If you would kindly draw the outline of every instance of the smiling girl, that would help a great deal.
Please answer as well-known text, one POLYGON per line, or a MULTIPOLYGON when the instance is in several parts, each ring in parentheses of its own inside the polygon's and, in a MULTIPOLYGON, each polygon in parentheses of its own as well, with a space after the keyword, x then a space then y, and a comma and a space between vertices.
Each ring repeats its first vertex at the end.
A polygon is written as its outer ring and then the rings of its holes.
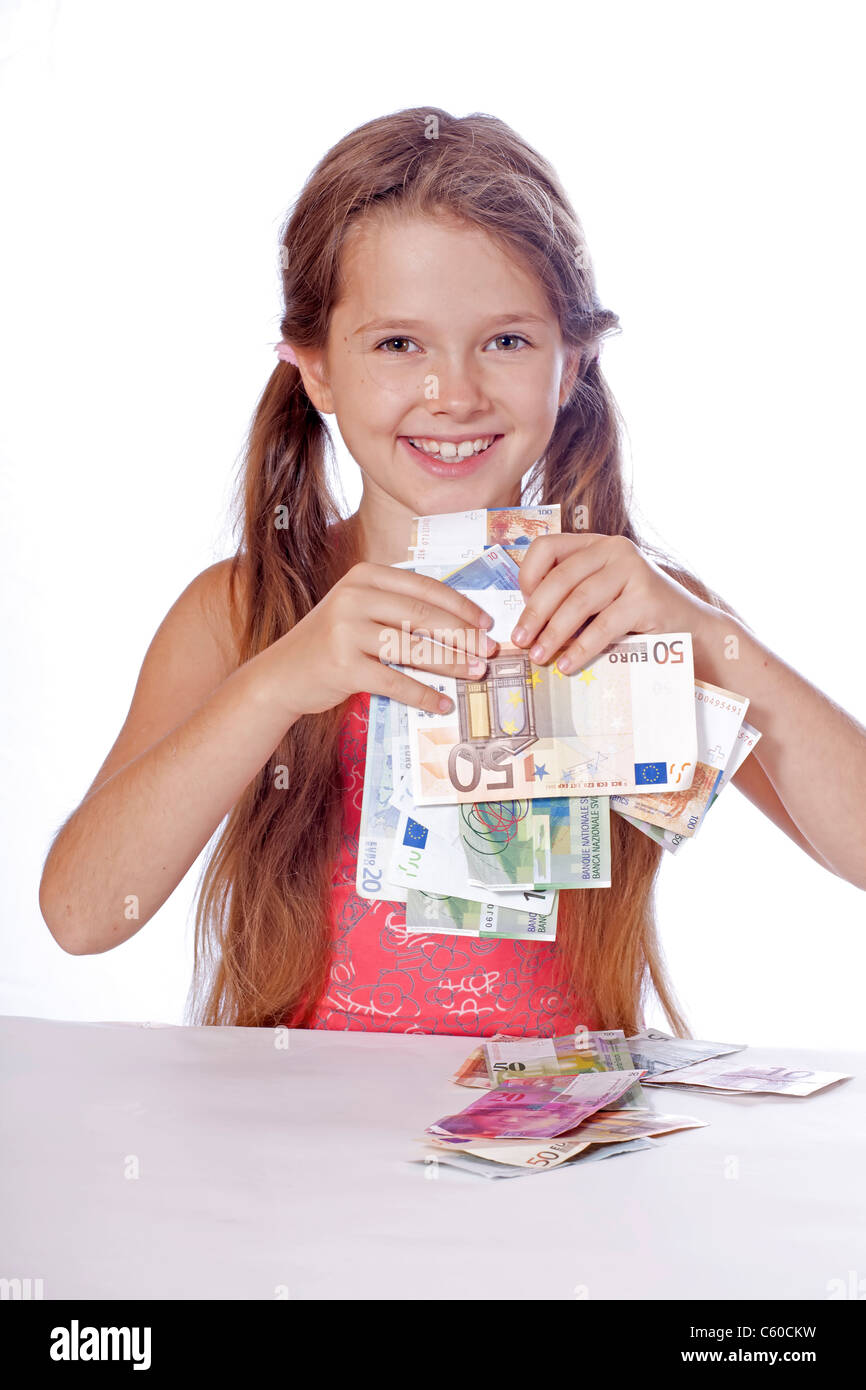
MULTIPOLYGON (((147 651, 125 724, 82 803, 59 831, 46 861, 40 892, 41 910, 56 940, 71 954, 99 953, 124 942, 154 915, 222 824, 197 902, 193 1022, 456 1033, 552 1035, 579 1025, 637 1031, 652 986, 675 1033, 687 1031, 660 959, 651 894, 663 849, 618 816, 611 817, 612 888, 561 892, 555 942, 518 942, 407 933, 402 904, 359 899, 354 884, 370 691, 432 712, 440 698, 427 684, 379 660, 386 632, 465 628, 467 649, 483 649, 484 609, 435 580, 389 566, 406 558, 413 516, 540 503, 561 505, 562 535, 533 539, 519 571, 525 608, 512 636, 535 660, 574 674, 626 633, 692 632, 696 677, 747 695, 762 741, 732 781, 808 855, 841 878, 866 887, 861 791, 866 782, 866 731, 768 649, 721 598, 637 535, 624 496, 618 415, 599 363, 600 344, 619 322, 599 301, 581 226, 551 166, 501 121, 481 114, 457 120, 441 110, 411 109, 372 121, 343 138, 312 172, 285 226, 281 356, 255 410, 245 457, 239 552, 196 577, 167 614, 147 651), (359 510, 343 518, 327 481, 332 449, 325 416, 332 415, 364 481, 359 510)), ((416 638, 414 668, 467 678, 471 669, 456 649, 449 664, 416 638)))

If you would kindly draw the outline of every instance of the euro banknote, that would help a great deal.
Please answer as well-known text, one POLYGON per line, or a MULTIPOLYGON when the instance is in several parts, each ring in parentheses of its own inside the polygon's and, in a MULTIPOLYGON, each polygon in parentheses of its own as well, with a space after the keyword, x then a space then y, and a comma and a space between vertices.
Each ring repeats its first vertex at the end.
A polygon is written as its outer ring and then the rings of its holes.
POLYGON ((457 1138, 553 1138, 573 1128, 590 1115, 619 1099, 640 1076, 638 1071, 613 1072, 605 1071, 566 1076, 536 1078, 527 1083, 505 1081, 473 1102, 457 1115, 446 1116, 427 1128, 427 1134, 457 1138))
POLYGON ((691 837, 684 836, 679 833, 638 819, 622 810, 611 800, 611 810, 647 835, 656 840, 668 852, 675 853, 701 830, 708 811, 714 806, 719 796, 756 746, 761 737, 761 732, 744 720, 737 733, 734 749, 691 837))
POLYGON ((613 809, 687 837, 693 836, 711 800, 713 793, 734 750, 738 733, 750 699, 697 679, 694 686, 697 741, 697 763, 690 788, 682 791, 674 789, 659 793, 640 792, 625 794, 618 791, 612 794, 613 809))
POLYGON ((414 802, 418 805, 560 796, 628 794, 650 788, 672 791, 690 786, 696 759, 693 658, 690 632, 628 637, 607 647, 585 670, 566 677, 555 668, 539 667, 511 643, 502 643, 499 656, 488 659, 487 673, 477 681, 463 681, 416 670, 416 676, 453 699, 453 711, 437 715, 410 706, 408 713, 414 802))
POLYGON ((362 898, 401 902, 406 900, 405 890, 387 883, 385 875, 401 814, 390 803, 394 777, 390 732, 395 703, 379 694, 370 694, 365 770, 356 869, 356 893, 362 898))
MULTIPOLYGON (((529 888, 521 891, 501 892, 490 886, 480 887, 470 882, 465 858, 455 852, 451 844, 434 833, 422 822, 403 812, 400 817, 386 874, 389 882, 407 890, 411 888, 539 914, 546 916, 552 911, 555 890, 529 888)), ((417 814, 423 815, 424 807, 417 814)))
MULTIPOLYGON (((614 1144, 598 1145, 556 1139, 548 1141, 541 1147, 534 1145, 531 1157, 525 1162, 510 1161, 507 1154, 502 1155, 454 1147, 432 1149, 420 1160, 413 1160, 435 1167, 440 1164, 469 1172, 488 1179, 505 1179, 576 1167, 584 1163, 657 1147, 650 1139, 635 1139, 614 1144)), ((498 1141, 504 1145, 517 1145, 518 1141, 498 1141)))

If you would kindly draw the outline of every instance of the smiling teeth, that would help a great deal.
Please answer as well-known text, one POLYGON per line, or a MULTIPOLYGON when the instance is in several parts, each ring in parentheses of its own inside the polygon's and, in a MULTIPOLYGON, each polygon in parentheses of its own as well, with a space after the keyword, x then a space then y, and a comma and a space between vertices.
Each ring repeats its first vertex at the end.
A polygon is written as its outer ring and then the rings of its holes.
POLYGON ((463 459, 486 450, 498 436, 483 437, 457 444, 450 441, 440 441, 410 438, 409 443, 427 454, 437 455, 444 460, 459 458, 463 459))

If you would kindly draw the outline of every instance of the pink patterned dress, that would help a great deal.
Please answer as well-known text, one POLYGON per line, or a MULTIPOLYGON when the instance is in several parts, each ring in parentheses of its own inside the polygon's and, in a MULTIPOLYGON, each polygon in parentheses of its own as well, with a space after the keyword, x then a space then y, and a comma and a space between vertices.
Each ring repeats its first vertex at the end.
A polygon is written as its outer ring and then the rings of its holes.
POLYGON ((341 1030, 489 1036, 499 1031, 520 1036, 556 1036, 574 1030, 579 1023, 593 1030, 598 1026, 589 1006, 577 1012, 563 993, 552 984, 555 943, 485 939, 461 936, 406 932, 404 903, 360 898, 355 889, 370 696, 361 692, 351 698, 340 737, 344 789, 341 850, 333 881, 333 957, 328 984, 307 1027, 341 1030))

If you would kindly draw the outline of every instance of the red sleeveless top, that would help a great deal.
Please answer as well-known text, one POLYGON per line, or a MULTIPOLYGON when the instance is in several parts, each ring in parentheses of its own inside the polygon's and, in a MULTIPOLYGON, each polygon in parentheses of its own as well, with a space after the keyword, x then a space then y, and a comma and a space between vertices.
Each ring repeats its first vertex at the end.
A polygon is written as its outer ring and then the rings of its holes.
POLYGON ((406 932, 404 903, 360 898, 355 889, 370 698, 368 692, 352 695, 341 733, 343 796, 341 849, 333 880, 332 961, 328 983, 306 1027, 340 1030, 488 1036, 500 1032, 523 1036, 559 1036, 582 1024, 594 1031, 598 1026, 592 1008, 580 1008, 553 984, 555 942, 497 941, 473 937, 406 932))

